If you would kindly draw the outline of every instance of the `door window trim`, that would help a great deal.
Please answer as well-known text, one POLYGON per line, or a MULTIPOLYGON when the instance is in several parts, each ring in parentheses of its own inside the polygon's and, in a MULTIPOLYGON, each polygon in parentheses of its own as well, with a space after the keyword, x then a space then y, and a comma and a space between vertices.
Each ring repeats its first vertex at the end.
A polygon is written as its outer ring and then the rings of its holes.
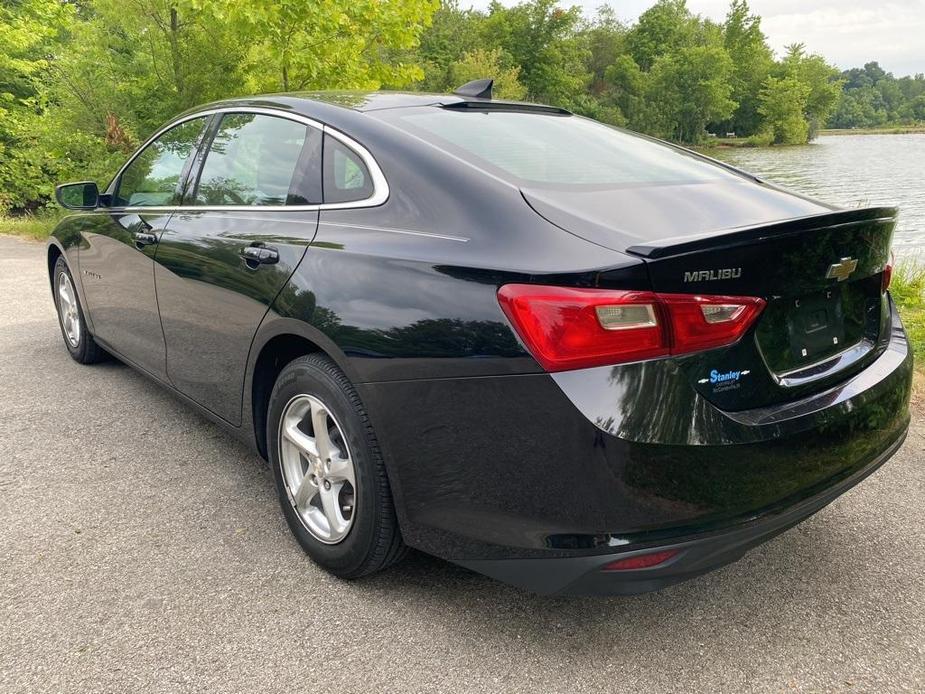
MULTIPOLYGON (((107 192, 111 192, 120 179, 123 173, 148 146, 163 134, 176 126, 193 119, 229 113, 257 114, 283 118, 303 124, 320 132, 322 137, 326 134, 338 140, 360 157, 369 171, 373 186, 372 195, 361 200, 338 203, 324 203, 297 205, 217 205, 204 206, 196 205, 106 207, 106 211, 134 213, 147 212, 216 211, 309 211, 366 208, 379 206, 388 200, 390 192, 387 180, 372 154, 361 144, 338 130, 311 118, 277 109, 264 107, 228 106, 201 110, 175 119, 154 133, 129 159, 118 171, 107 188, 107 192)), ((188 161, 193 162, 187 173, 186 184, 193 168, 201 167, 203 161, 198 161, 200 154, 208 157, 208 151, 201 149, 201 145, 191 153, 188 161)), ((211 123, 206 123, 204 133, 211 127, 211 123)))

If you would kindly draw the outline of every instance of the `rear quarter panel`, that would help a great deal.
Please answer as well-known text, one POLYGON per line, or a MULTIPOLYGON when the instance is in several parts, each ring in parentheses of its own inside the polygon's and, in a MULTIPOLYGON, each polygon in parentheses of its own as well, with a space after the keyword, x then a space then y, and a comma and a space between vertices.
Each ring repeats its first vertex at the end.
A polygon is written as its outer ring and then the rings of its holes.
POLYGON ((497 287, 505 282, 568 276, 567 282, 594 284, 601 268, 626 267, 636 271, 640 282, 647 282, 642 261, 584 241, 542 219, 528 207, 517 188, 458 161, 392 127, 372 121, 379 133, 353 133, 378 161, 390 186, 390 197, 381 207, 322 211, 316 238, 292 279, 273 306, 276 316, 305 322, 335 345, 358 382, 535 372, 540 368, 521 346, 502 313, 496 297, 497 287))

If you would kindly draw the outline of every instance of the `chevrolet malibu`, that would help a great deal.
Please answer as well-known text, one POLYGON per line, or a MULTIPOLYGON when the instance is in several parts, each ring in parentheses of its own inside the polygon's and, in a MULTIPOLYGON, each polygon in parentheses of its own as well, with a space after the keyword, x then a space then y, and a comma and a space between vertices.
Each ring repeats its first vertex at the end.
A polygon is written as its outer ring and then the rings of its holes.
POLYGON ((253 447, 272 467, 282 511, 297 541, 315 562, 341 578, 358 578, 392 565, 409 546, 538 593, 609 594, 654 590, 722 566, 816 512, 883 464, 900 447, 907 429, 913 359, 889 288, 895 208, 840 209, 793 193, 690 151, 596 123, 558 108, 493 100, 486 80, 445 95, 370 93, 283 94, 218 102, 184 113, 158 131, 127 162, 102 192, 91 182, 58 186, 57 200, 76 212, 60 222, 48 246, 48 270, 65 346, 77 363, 89 364, 111 355, 137 369, 253 447))

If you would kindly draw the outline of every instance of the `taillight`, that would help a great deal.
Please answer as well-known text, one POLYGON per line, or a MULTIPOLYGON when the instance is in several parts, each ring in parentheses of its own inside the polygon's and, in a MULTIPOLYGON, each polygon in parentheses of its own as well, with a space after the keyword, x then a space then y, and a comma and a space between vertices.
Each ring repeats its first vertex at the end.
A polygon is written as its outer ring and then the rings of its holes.
POLYGON ((882 275, 882 283, 881 288, 883 294, 890 288, 892 278, 895 261, 895 255, 891 252, 890 260, 884 268, 882 275))
POLYGON ((538 285, 511 284, 500 287, 498 294, 500 305, 531 353, 548 372, 622 363, 688 353, 732 344, 740 338, 754 322, 766 303, 761 298, 656 293, 652 292, 559 287, 538 285))
POLYGON ((755 321, 765 304, 764 300, 754 297, 739 297, 672 294, 658 294, 659 300, 663 303, 670 318, 670 338, 672 345, 671 354, 675 355, 710 349, 731 344, 739 340, 755 321))

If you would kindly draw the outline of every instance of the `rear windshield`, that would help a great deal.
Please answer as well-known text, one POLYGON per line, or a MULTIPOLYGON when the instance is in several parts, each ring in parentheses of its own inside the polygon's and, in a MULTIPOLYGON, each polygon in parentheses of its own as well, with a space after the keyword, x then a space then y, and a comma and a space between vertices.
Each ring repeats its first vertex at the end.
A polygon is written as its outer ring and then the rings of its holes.
POLYGON ((737 176, 725 169, 668 146, 577 116, 509 111, 455 111, 431 107, 419 109, 401 109, 382 115, 401 127, 480 166, 522 184, 558 187, 567 186, 620 187, 639 185, 696 183, 737 176))

